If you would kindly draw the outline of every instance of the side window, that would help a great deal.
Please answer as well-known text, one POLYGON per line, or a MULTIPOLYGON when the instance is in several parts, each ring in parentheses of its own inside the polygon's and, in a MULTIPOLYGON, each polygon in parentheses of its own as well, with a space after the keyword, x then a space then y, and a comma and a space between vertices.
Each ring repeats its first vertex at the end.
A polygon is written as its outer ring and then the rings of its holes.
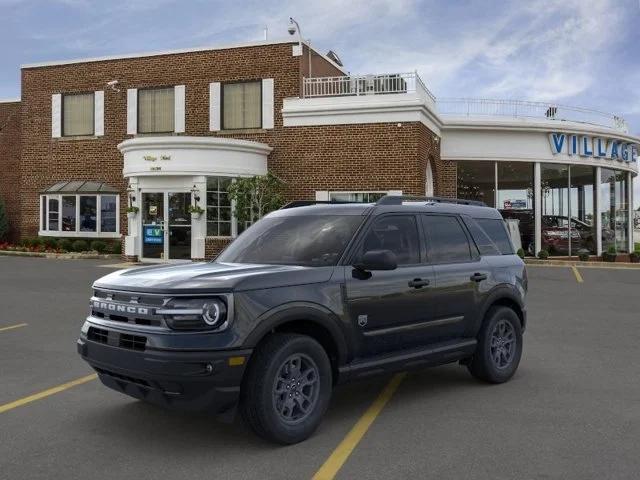
POLYGON ((502 253, 484 230, 478 224, 474 219, 467 217, 464 220, 476 244, 481 255, 485 256, 496 255, 501 255, 502 253))
POLYGON ((385 216, 377 219, 367 233, 363 242, 360 252, 360 256, 366 252, 372 250, 389 250, 396 254, 398 265, 420 264, 419 239, 415 216, 403 215, 392 216, 385 216))
POLYGON ((423 215, 422 218, 424 228, 428 238, 429 258, 432 263, 447 263, 466 262, 471 261, 471 254, 469 242, 466 234, 462 226, 457 218, 452 216, 427 215, 423 215))
POLYGON ((480 226, 488 235, 498 248, 503 255, 513 254, 514 250, 508 233, 504 221, 500 219, 475 219, 480 226))

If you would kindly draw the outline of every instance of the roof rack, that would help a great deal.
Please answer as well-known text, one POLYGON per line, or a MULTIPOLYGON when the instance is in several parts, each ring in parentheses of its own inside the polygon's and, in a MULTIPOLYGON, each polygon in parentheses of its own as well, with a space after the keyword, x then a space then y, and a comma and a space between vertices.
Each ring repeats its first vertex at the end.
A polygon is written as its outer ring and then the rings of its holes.
POLYGON ((427 203, 448 203, 464 205, 481 206, 485 207, 487 206, 484 202, 480 201, 462 199, 442 197, 411 196, 403 195, 385 195, 376 202, 376 205, 400 205, 404 202, 410 201, 417 202, 423 201, 427 203))
POLYGON ((321 204, 319 205, 325 204, 329 205, 330 204, 363 204, 364 202, 347 201, 337 200, 322 201, 320 200, 299 200, 295 201, 292 201, 288 203, 281 207, 281 209, 285 209, 316 205, 321 204))

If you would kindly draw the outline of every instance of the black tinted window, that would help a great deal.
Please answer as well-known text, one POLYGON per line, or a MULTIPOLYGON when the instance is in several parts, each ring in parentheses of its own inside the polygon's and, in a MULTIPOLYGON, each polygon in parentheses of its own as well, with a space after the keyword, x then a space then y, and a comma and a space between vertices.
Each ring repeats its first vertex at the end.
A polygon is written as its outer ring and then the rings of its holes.
POLYGON ((249 228, 241 235, 217 258, 216 262, 267 264, 281 264, 307 266, 324 266, 335 265, 363 219, 361 216, 309 215, 311 216, 280 216, 264 218, 249 228))
POLYGON ((371 250, 389 250, 396 254, 398 265, 416 264, 420 262, 418 234, 416 221, 414 216, 386 216, 376 220, 365 236, 364 242, 361 250, 361 254, 371 250))
POLYGON ((487 233, 478 225, 474 219, 469 218, 465 218, 464 222, 467 226, 476 244, 481 255, 501 255, 501 251, 489 237, 487 233))
POLYGON ((448 216, 425 216, 422 217, 425 230, 427 233, 430 261, 436 263, 462 262, 471 260, 470 246, 466 235, 462 226, 457 218, 448 216))
POLYGON ((505 225, 505 221, 498 219, 475 219, 480 226, 488 235, 498 248, 502 254, 506 255, 514 253, 512 244, 505 225))

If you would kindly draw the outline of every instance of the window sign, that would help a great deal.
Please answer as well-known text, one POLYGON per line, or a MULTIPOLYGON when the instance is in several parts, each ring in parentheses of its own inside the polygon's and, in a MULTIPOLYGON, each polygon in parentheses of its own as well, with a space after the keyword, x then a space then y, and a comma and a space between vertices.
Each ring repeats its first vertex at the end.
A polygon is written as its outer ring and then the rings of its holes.
POLYGON ((154 245, 163 244, 163 229, 153 225, 144 225, 144 244, 150 244, 154 245))

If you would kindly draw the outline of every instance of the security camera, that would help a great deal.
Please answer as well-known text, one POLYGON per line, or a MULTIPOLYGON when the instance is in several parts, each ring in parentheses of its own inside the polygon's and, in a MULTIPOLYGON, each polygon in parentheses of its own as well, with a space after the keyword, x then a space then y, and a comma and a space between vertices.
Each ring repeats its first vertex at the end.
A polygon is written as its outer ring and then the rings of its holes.
POLYGON ((117 80, 114 80, 107 82, 107 86, 113 90, 113 91, 117 92, 121 91, 115 86, 120 82, 117 80))
POLYGON ((295 25, 291 24, 288 28, 288 32, 290 35, 294 35, 296 33, 296 29, 295 25))

